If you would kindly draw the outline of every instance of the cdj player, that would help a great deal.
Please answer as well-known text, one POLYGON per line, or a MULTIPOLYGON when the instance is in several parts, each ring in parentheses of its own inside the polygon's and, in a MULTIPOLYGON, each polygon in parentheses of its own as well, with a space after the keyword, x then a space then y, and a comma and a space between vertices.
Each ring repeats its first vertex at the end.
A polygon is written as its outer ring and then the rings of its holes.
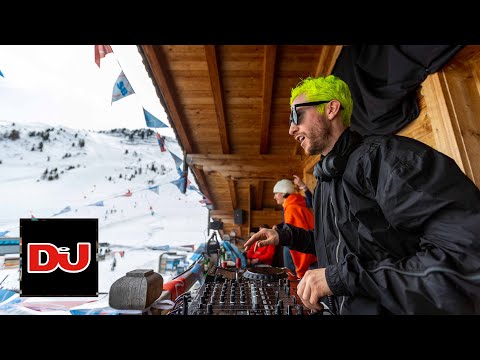
POLYGON ((244 269, 240 268, 222 268, 214 265, 208 270, 205 281, 193 298, 187 294, 176 305, 171 314, 196 315, 311 315, 310 310, 304 307, 297 294, 297 286, 300 281, 285 268, 267 267, 257 267, 244 269))

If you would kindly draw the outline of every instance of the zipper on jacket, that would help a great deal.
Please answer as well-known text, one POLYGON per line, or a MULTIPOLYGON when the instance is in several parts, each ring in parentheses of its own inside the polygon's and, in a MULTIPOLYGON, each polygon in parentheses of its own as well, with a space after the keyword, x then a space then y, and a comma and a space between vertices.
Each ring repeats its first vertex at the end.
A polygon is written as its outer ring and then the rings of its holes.
MULTIPOLYGON (((330 201, 332 209, 334 216, 334 222, 337 230, 338 236, 338 241, 335 254, 336 261, 337 265, 339 261, 339 250, 342 239, 342 236, 338 226, 336 214, 334 210, 333 200, 330 194, 330 201)), ((342 296, 342 298, 339 311, 339 315, 341 315, 343 307, 345 300, 345 296, 342 296)))

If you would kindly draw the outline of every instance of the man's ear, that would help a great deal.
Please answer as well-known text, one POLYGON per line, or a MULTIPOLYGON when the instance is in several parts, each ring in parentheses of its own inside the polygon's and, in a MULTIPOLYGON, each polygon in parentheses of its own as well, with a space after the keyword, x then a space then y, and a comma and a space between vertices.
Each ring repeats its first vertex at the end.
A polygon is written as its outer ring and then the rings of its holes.
POLYGON ((326 106, 326 111, 327 117, 329 120, 333 120, 340 112, 341 107, 341 103, 337 100, 331 100, 326 106))

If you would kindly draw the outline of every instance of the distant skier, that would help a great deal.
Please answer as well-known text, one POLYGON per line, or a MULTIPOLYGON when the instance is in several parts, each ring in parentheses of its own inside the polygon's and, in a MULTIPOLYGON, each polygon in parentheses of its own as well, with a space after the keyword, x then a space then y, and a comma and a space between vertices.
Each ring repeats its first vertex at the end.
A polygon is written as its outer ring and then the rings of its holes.
POLYGON ((116 266, 116 259, 114 256, 111 268, 111 271, 114 271, 116 266))

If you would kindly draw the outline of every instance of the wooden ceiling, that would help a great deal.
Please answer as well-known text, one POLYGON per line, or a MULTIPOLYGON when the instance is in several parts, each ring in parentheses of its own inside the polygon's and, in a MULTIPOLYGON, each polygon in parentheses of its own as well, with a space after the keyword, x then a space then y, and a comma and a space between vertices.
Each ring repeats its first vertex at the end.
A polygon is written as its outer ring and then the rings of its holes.
POLYGON ((140 45, 139 50, 172 126, 185 153, 187 163, 201 190, 213 203, 212 218, 224 221, 224 231, 235 230, 238 236, 247 236, 251 228, 267 222, 271 225, 282 221, 281 208, 274 202, 272 190, 275 182, 283 178, 291 178, 295 174, 303 176, 303 170, 317 159, 308 159, 298 145, 288 133, 290 91, 300 80, 309 76, 325 75, 330 73, 342 47, 331 45, 298 46, 294 45, 140 45), (243 224, 234 224, 234 208, 246 211, 243 224))

